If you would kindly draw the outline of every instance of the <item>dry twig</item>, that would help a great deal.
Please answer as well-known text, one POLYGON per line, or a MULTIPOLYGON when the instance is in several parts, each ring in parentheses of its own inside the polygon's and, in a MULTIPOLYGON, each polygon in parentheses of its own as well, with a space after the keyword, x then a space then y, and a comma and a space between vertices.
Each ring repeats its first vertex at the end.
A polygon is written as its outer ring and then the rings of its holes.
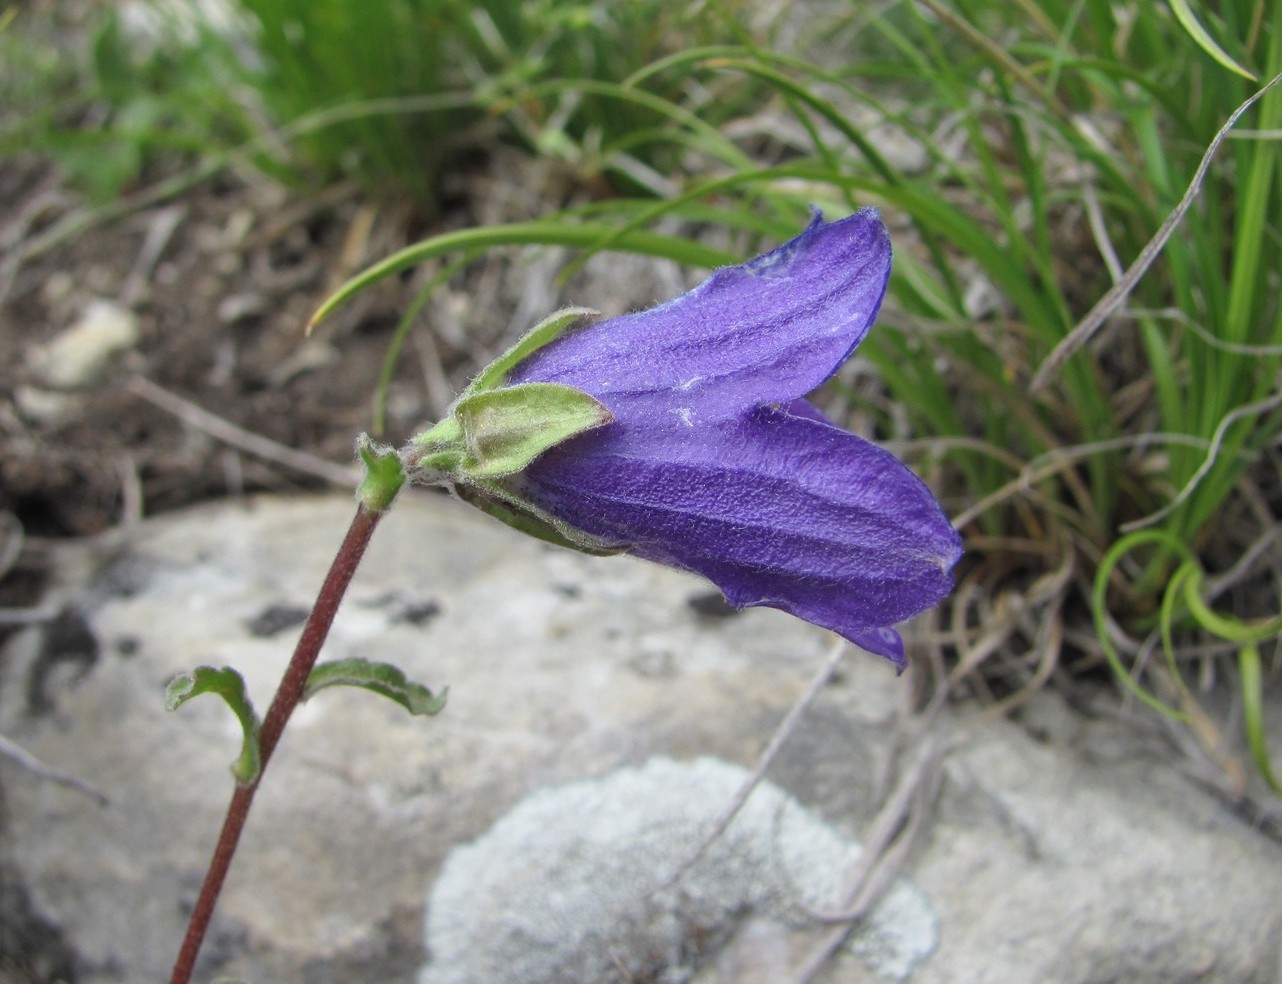
POLYGON ((1029 386, 1029 392, 1034 394, 1041 390, 1072 356, 1082 347, 1125 300, 1156 259, 1180 223, 1200 191, 1210 166, 1217 152, 1241 116, 1264 95, 1282 80, 1281 72, 1253 94, 1232 113, 1208 146, 1184 195, 1126 272, 1054 349, 1035 374, 1029 386))
POLYGON ((844 894, 845 906, 841 912, 811 913, 815 919, 832 925, 812 951, 793 979, 793 984, 809 984, 844 943, 859 921, 866 917, 893 883, 907 858, 934 803, 940 787, 942 760, 957 743, 956 737, 945 742, 929 734, 921 743, 909 769, 904 773, 874 820, 865 848, 858 861, 848 874, 844 894))
POLYGON ((743 783, 732 800, 693 853, 674 873, 662 888, 671 888, 704 856, 709 848, 722 836, 764 777, 783 746, 795 730, 801 718, 836 672, 844 655, 847 643, 839 638, 831 647, 822 666, 812 679, 804 693, 799 697, 779 724, 758 760, 753 772, 743 783))
POLYGON ((106 795, 86 781, 48 765, 0 733, 0 755, 8 758, 38 778, 53 782, 75 790, 95 800, 99 806, 107 806, 110 802, 106 795))
POLYGON ((353 488, 360 477, 355 467, 337 464, 284 445, 244 429, 159 386, 142 376, 133 376, 126 385, 130 391, 176 416, 184 422, 240 450, 272 462, 344 487, 353 488))

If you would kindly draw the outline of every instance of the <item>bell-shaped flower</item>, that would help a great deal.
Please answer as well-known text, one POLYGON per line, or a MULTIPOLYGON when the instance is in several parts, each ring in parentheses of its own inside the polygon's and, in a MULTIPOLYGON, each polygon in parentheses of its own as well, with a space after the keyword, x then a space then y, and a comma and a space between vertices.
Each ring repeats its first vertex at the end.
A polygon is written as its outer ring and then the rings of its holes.
POLYGON ((903 642, 891 626, 935 605, 951 590, 951 569, 960 554, 960 540, 924 483, 890 453, 836 426, 804 399, 837 371, 870 329, 884 297, 891 266, 890 241, 876 212, 868 209, 830 224, 817 217, 799 237, 748 263, 718 270, 699 287, 662 306, 568 331, 572 312, 544 323, 478 378, 455 406, 451 417, 417 439, 416 463, 470 501, 519 527, 563 544, 601 552, 622 551, 702 575, 716 584, 733 606, 772 606, 835 632, 904 666, 903 642))

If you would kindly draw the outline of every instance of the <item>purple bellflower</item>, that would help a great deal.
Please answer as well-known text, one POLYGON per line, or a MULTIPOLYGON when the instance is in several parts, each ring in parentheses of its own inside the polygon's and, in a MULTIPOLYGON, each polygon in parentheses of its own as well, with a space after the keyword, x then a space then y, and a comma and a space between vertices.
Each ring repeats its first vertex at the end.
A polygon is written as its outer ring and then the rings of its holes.
POLYGON ((701 285, 667 304, 577 330, 564 330, 577 310, 541 326, 483 374, 455 405, 454 416, 418 438, 419 463, 429 476, 452 485, 460 496, 518 526, 567 545, 601 552, 624 551, 711 579, 734 607, 772 606, 830 630, 904 667, 903 641, 891 627, 936 604, 950 591, 961 542, 927 487, 892 454, 834 425, 804 397, 831 377, 864 338, 881 306, 890 273, 892 247, 876 211, 868 209, 828 224, 818 214, 801 236, 745 264, 718 270, 701 285), (510 403, 539 404, 533 414, 552 418, 550 434, 524 446, 536 423, 506 423, 510 403))

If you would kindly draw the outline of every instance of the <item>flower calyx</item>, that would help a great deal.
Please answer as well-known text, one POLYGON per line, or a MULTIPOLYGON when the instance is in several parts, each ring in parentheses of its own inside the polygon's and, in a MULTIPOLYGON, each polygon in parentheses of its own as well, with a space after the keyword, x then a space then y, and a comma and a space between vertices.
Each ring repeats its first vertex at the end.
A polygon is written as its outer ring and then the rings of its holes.
POLYGON ((614 416, 602 402, 580 389, 560 383, 534 382, 506 385, 511 370, 524 359, 568 331, 575 323, 594 312, 577 307, 558 311, 533 328, 509 350, 480 373, 454 403, 445 419, 415 437, 401 454, 419 482, 449 486, 459 497, 513 527, 547 541, 593 553, 612 553, 617 549, 552 517, 519 494, 518 476, 541 454, 577 436, 613 422, 614 416))

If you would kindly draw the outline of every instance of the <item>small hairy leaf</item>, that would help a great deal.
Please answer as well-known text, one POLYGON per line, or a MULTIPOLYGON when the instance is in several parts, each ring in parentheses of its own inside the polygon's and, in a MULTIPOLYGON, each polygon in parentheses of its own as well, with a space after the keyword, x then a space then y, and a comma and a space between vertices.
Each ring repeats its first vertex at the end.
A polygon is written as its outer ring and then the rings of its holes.
POLYGON ((448 689, 437 697, 428 688, 408 680, 400 669, 389 664, 373 662, 358 657, 319 664, 313 669, 304 687, 303 700, 309 699, 319 690, 333 686, 351 686, 363 688, 392 699, 414 715, 435 715, 445 707, 448 689))
POLYGON ((242 751, 231 769, 239 785, 249 785, 256 781, 261 769, 261 760, 259 740, 259 720, 246 693, 244 681, 240 674, 229 667, 219 669, 202 665, 189 674, 181 674, 172 679, 166 689, 166 708, 172 712, 192 698, 205 693, 213 693, 223 698, 240 722, 243 736, 242 751))
POLYGON ((461 425, 455 416, 451 414, 436 424, 427 431, 415 435, 411 440, 415 443, 433 446, 448 447, 462 442, 464 437, 461 425))

